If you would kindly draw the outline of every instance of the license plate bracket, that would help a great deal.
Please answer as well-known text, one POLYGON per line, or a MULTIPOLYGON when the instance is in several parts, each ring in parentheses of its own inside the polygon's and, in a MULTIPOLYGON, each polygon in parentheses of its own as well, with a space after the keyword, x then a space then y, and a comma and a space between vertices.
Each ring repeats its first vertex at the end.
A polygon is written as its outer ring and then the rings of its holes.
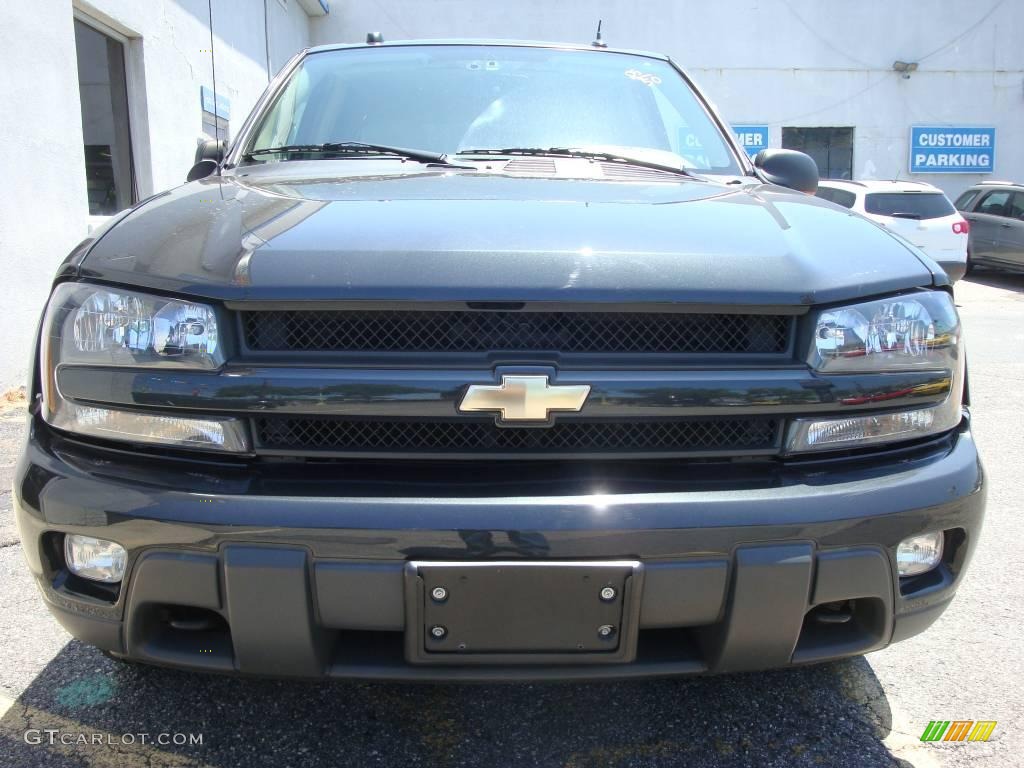
POLYGON ((462 562, 412 561, 405 568, 406 626, 405 648, 407 661, 420 664, 542 664, 621 663, 635 659, 643 570, 638 560, 608 561, 518 561, 462 562))

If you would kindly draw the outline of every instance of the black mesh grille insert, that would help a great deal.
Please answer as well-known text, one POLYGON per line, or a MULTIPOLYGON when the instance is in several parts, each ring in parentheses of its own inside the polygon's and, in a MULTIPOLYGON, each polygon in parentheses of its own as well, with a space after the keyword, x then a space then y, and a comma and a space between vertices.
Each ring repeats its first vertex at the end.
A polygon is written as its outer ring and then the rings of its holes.
POLYGON ((776 446, 780 423, 776 419, 754 418, 626 421, 622 422, 561 421, 548 428, 524 427, 499 427, 489 421, 414 421, 297 417, 262 417, 255 419, 255 432, 261 449, 348 453, 549 453, 679 453, 738 452, 770 449, 776 446))
POLYGON ((328 310, 262 311, 242 312, 247 347, 257 351, 420 352, 556 351, 570 353, 612 353, 775 354, 787 351, 790 318, 777 315, 604 312, 491 311, 479 310, 328 310))

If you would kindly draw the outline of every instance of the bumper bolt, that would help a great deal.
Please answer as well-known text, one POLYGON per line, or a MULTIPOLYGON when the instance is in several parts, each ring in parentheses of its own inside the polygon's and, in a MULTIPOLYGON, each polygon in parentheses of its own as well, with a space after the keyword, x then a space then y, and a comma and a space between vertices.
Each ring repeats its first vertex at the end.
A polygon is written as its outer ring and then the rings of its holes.
POLYGON ((442 602, 446 600, 448 596, 448 591, 443 587, 439 586, 434 588, 431 593, 432 599, 436 602, 442 602))
POLYGON ((608 639, 612 637, 615 631, 615 627, 612 625, 606 625, 608 624, 599 626, 597 630, 598 636, 602 639, 608 639))
POLYGON ((440 625, 435 625, 431 627, 430 632, 431 635, 434 639, 439 640, 443 639, 447 634, 447 630, 444 626, 440 625))
POLYGON ((600 598, 602 601, 609 602, 613 601, 616 597, 616 591, 613 587, 607 586, 600 590, 600 598))

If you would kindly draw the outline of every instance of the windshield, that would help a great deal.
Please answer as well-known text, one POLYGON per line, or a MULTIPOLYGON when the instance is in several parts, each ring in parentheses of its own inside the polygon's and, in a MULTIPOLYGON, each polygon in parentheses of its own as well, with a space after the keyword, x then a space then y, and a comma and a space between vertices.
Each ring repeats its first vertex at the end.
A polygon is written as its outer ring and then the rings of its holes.
POLYGON ((865 195, 865 212, 872 214, 886 216, 904 216, 908 218, 923 219, 941 218, 952 214, 956 211, 943 193, 925 193, 909 192, 907 193, 873 193, 865 195))
MULTIPOLYGON (((650 150, 671 154, 682 167, 703 172, 737 174, 741 172, 720 131, 684 79, 666 61, 609 52, 502 46, 427 45, 335 50, 310 54, 295 72, 257 128, 246 152, 276 147, 341 142, 363 142, 454 154, 467 149, 598 147, 606 151, 650 157, 650 150)), ((293 153, 259 155, 260 163, 297 159, 293 153)))

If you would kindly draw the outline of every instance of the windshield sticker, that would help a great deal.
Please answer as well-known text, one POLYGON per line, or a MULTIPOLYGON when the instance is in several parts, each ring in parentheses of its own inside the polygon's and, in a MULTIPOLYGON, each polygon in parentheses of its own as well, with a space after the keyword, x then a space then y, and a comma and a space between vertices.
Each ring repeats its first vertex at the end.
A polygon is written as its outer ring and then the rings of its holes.
POLYGON ((632 68, 625 71, 625 76, 629 78, 651 86, 659 85, 662 81, 662 79, 654 74, 642 72, 632 68))

